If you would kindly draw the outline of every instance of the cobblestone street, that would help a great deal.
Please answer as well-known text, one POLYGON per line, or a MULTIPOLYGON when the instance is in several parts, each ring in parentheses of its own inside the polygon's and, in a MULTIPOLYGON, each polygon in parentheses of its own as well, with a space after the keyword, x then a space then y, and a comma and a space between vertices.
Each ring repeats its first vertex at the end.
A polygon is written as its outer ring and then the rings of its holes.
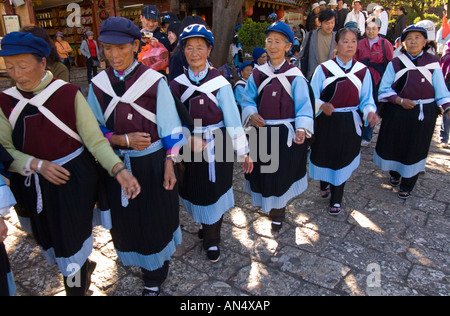
MULTIPOLYGON (((373 295, 450 295, 450 151, 436 146, 441 121, 439 117, 425 175, 421 175, 411 198, 405 201, 399 199, 389 184, 387 173, 380 170, 372 161, 378 128, 369 147, 363 147, 361 164, 346 186, 343 205, 345 212, 334 218, 326 213, 328 201, 319 197, 319 185, 317 181, 310 181, 308 191, 289 203, 286 222, 280 233, 272 234, 270 221, 267 216, 252 206, 250 196, 244 193, 244 177, 239 164, 235 166, 234 192, 236 206, 226 213, 222 229, 221 258, 218 263, 210 264, 197 236, 198 226, 181 206, 181 217, 183 240, 171 262, 169 276, 162 288, 162 296, 204 296, 253 295, 257 296, 350 295, 354 296, 373 295)), ((13 211, 9 223, 9 236, 5 242, 16 281, 18 296, 52 296, 65 295, 62 279, 57 266, 49 266, 33 239, 22 231, 13 211)), ((94 251, 90 257, 98 265, 92 277, 92 296, 130 296, 141 295, 143 284, 138 268, 125 267, 118 261, 109 232, 100 228, 94 228, 94 251)), ((87 86, 82 84, 83 92, 87 92, 87 86)))

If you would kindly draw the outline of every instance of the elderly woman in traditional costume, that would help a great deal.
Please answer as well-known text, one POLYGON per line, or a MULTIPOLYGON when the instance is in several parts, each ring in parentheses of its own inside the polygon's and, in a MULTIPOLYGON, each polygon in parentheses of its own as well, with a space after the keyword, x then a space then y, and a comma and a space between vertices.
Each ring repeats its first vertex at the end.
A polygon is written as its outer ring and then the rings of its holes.
POLYGON ((384 103, 382 115, 382 122, 374 156, 374 161, 383 171, 390 171, 390 184, 394 187, 400 186, 398 194, 399 198, 404 199, 409 198, 419 177, 420 172, 424 171, 430 146, 435 129, 436 120, 441 106, 447 110, 450 106, 450 94, 446 86, 438 57, 428 53, 427 32, 424 28, 412 25, 403 31, 401 38, 403 46, 401 55, 393 59, 387 68, 380 85, 379 100, 384 103))
POLYGON ((331 195, 329 206, 329 214, 335 216, 340 214, 345 185, 347 181, 360 164, 360 148, 362 136, 362 126, 374 126, 378 120, 373 95, 371 75, 368 68, 354 59, 357 47, 357 33, 349 29, 344 28, 337 32, 336 37, 337 57, 318 66, 311 81, 311 86, 314 92, 316 111, 315 140, 311 147, 310 164, 310 175, 312 179, 320 181, 321 195, 324 199, 331 195))
POLYGON ((88 259, 93 247, 93 236, 92 231, 93 211, 97 196, 98 177, 95 159, 103 166, 110 175, 115 177, 127 198, 134 198, 140 193, 140 186, 136 179, 130 175, 117 155, 113 152, 101 133, 94 115, 77 87, 61 80, 55 80, 52 73, 46 70, 46 58, 50 52, 50 47, 47 42, 29 33, 14 32, 5 36, 1 42, 2 48, 0 55, 4 57, 8 74, 15 80, 17 86, 0 93, 0 142, 14 159, 8 170, 12 172, 11 181, 11 188, 17 200, 16 210, 20 218, 23 229, 33 234, 50 263, 57 263, 63 277, 67 295, 85 295, 90 285, 90 277, 96 264, 88 259))
MULTIPOLYGON (((245 185, 246 192, 251 193, 253 205, 262 207, 263 212, 268 213, 272 221, 272 227, 273 231, 279 231, 285 218, 285 207, 290 200, 300 195, 307 189, 308 183, 306 168, 308 146, 306 139, 312 135, 314 131, 313 109, 310 96, 308 82, 298 68, 286 61, 286 57, 291 48, 294 38, 294 33, 288 25, 283 22, 276 22, 266 30, 266 50, 270 58, 269 62, 255 68, 247 83, 244 99, 242 103, 243 110, 242 117, 244 122, 250 122, 256 129, 257 140, 253 141, 250 136, 250 155, 255 162, 253 172, 247 175, 245 185), (267 154, 271 155, 271 159, 267 159, 267 154)), ((256 134, 251 131, 250 135, 256 134)))
POLYGON ((203 245, 210 261, 215 262, 219 260, 220 254, 219 248, 221 227, 224 213, 234 206, 234 198, 232 185, 233 177, 234 156, 230 148, 234 148, 238 156, 243 156, 248 153, 247 140, 241 122, 238 110, 230 83, 215 69, 210 66, 207 59, 214 46, 214 39, 212 34, 204 25, 194 24, 184 29, 180 37, 180 44, 183 48, 189 67, 186 72, 173 80, 170 85, 172 93, 184 103, 195 123, 195 127, 191 139, 194 144, 196 139, 203 139, 203 147, 199 150, 203 152, 203 157, 197 160, 194 154, 184 152, 183 155, 190 161, 185 161, 185 167, 184 180, 180 187, 180 196, 188 212, 194 217, 194 221, 202 224, 199 235, 203 240, 203 245))
POLYGON ((142 187, 142 194, 132 202, 122 198, 121 189, 114 181, 106 180, 105 187, 112 223, 111 233, 118 256, 125 266, 138 266, 142 270, 144 282, 143 296, 159 295, 161 286, 167 277, 170 260, 181 240, 181 230, 179 224, 179 213, 178 190, 174 167, 179 148, 184 142, 181 125, 174 101, 163 75, 138 62, 136 58, 140 43, 141 35, 139 28, 126 18, 111 17, 102 24, 99 41, 103 43, 105 57, 111 66, 92 80, 88 101, 96 116, 101 128, 118 155, 123 158, 126 166, 138 179, 142 187))

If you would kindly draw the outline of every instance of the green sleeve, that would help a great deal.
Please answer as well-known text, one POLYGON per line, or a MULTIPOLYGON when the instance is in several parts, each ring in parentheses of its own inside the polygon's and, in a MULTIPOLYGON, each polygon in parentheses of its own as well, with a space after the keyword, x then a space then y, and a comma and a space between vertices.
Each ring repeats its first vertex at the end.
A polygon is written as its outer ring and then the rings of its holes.
POLYGON ((85 146, 91 153, 108 172, 113 176, 113 167, 118 163, 122 163, 122 161, 114 152, 108 140, 104 136, 100 129, 97 121, 87 102, 81 92, 78 92, 75 101, 77 125, 77 130, 83 141, 85 146))

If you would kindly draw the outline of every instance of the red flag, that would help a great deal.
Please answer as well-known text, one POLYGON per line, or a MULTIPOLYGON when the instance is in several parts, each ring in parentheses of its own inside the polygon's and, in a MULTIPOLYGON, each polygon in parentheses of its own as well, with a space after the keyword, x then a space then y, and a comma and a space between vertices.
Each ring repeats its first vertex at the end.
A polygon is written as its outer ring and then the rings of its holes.
POLYGON ((450 33, 450 27, 447 20, 446 14, 444 11, 444 14, 442 24, 442 37, 443 39, 447 38, 447 37, 450 33))

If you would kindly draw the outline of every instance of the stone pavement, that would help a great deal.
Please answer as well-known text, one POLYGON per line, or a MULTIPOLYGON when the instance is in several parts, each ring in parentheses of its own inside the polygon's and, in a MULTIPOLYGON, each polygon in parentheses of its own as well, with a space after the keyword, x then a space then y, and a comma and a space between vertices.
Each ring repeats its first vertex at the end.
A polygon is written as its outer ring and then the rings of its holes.
MULTIPOLYGON (((236 164, 234 187, 236 206, 226 213, 222 233, 222 257, 218 263, 213 264, 208 261, 201 242, 196 236, 198 227, 181 207, 181 220, 183 240, 171 262, 169 276, 162 289, 162 294, 166 296, 238 296, 242 295, 277 296, 402 295, 406 296, 429 295, 450 295, 450 150, 437 147, 436 141, 441 120, 439 119, 425 174, 421 175, 412 197, 406 201, 400 200, 388 183, 388 174, 379 170, 371 161, 377 134, 376 128, 373 142, 362 150, 361 166, 353 175, 346 187, 343 205, 345 210, 339 217, 330 217, 326 212, 328 201, 319 196, 318 181, 311 181, 308 190, 302 195, 289 203, 286 223, 280 233, 272 234, 270 220, 259 209, 252 206, 250 196, 243 191, 243 174, 236 164)), ((9 236, 5 242, 17 284, 17 296, 39 295, 52 296, 65 295, 61 276, 56 266, 49 266, 32 238, 22 232, 14 214, 9 221, 9 236)), ((94 251, 91 257, 98 264, 92 278, 92 296, 132 296, 141 294, 143 284, 140 277, 140 269, 125 267, 118 261, 109 232, 100 228, 94 228, 94 251)))

